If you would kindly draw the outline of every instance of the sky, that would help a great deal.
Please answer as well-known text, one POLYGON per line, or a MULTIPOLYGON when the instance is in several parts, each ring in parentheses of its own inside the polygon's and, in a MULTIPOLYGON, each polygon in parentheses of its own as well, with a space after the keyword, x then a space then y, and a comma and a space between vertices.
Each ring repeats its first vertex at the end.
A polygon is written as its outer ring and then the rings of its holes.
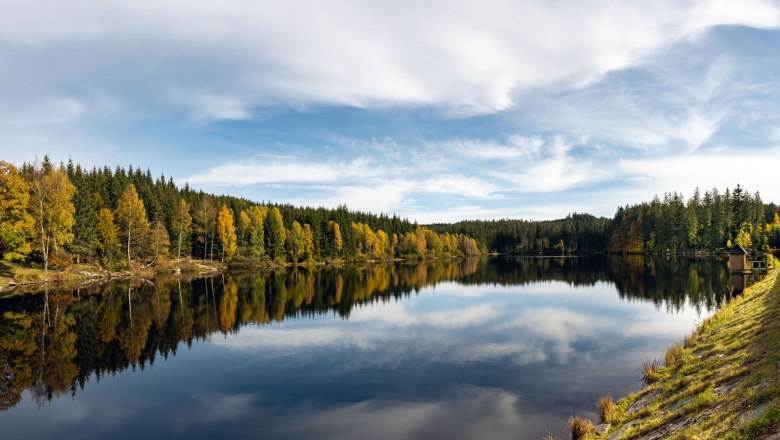
POLYGON ((742 186, 768 200, 780 201, 776 177, 780 164, 780 2, 760 0, 658 0, 651 2, 596 0, 525 1, 413 1, 331 0, 327 1, 75 0, 0 0, 0 158, 19 164, 48 155, 56 161, 71 159, 86 166, 134 165, 211 192, 231 194, 256 200, 331 207, 341 204, 363 211, 394 213, 422 223, 493 218, 552 219, 577 211, 612 217, 617 206, 649 200, 656 194, 742 186))

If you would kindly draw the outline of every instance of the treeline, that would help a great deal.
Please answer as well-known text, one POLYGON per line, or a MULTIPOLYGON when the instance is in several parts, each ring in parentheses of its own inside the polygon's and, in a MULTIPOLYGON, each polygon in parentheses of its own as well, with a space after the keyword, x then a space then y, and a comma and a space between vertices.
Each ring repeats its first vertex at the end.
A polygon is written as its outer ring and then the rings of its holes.
POLYGON ((747 249, 753 248, 763 250, 780 247, 780 219, 777 205, 773 203, 764 204, 758 192, 753 195, 738 186, 733 190, 727 189, 722 193, 715 189, 705 191, 703 196, 698 189, 687 201, 678 193, 666 193, 662 200, 656 196, 651 202, 619 208, 612 223, 608 246, 609 251, 621 253, 659 253, 704 250, 716 250, 738 244, 747 249))
POLYGON ((39 262, 44 269, 65 267, 74 262, 97 260, 112 267, 138 261, 148 265, 165 258, 190 256, 225 261, 257 261, 294 262, 330 259, 377 259, 475 255, 480 251, 476 240, 461 233, 439 233, 397 217, 349 211, 345 206, 329 209, 254 202, 241 198, 194 191, 187 185, 180 188, 164 176, 154 179, 149 171, 143 172, 138 168, 106 167, 87 170, 71 162, 55 165, 45 158, 41 163, 25 164, 19 169, 9 163, 0 161, 0 252, 4 260, 39 262))
POLYGON ((556 253, 554 254, 569 253, 601 252, 605 250, 611 221, 606 218, 574 213, 563 219, 544 221, 513 220, 508 219, 485 221, 463 221, 452 224, 439 224, 431 226, 439 232, 460 233, 473 237, 492 251, 507 254, 556 253))

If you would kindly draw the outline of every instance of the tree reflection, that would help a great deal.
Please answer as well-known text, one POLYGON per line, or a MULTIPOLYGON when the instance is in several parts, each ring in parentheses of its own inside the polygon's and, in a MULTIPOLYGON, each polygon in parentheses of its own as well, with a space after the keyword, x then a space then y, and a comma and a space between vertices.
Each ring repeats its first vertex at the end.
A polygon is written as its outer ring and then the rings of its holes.
POLYGON ((436 260, 417 263, 353 266, 337 269, 294 268, 266 273, 238 273, 198 279, 173 278, 152 283, 147 281, 119 282, 76 292, 65 291, 0 299, 0 410, 7 410, 18 404, 24 391, 29 389, 34 400, 40 404, 67 392, 75 392, 91 379, 98 380, 104 375, 153 364, 156 356, 174 355, 181 344, 191 345, 193 341, 206 340, 216 333, 228 334, 247 324, 263 325, 290 318, 335 313, 346 319, 356 305, 403 298, 444 281, 452 281, 463 284, 514 286, 559 280, 576 286, 607 282, 614 283, 621 298, 634 301, 649 301, 673 311, 682 309, 686 304, 702 309, 712 309, 729 297, 729 276, 725 263, 716 260, 652 259, 637 257, 570 258, 523 258, 436 260))

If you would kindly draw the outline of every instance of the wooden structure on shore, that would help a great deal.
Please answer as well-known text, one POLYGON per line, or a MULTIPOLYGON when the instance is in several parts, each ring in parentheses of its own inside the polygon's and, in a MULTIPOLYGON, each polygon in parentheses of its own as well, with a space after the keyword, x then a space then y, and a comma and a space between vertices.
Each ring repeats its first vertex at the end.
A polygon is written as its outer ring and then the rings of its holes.
POLYGON ((738 244, 728 249, 729 259, 729 266, 731 273, 766 273, 768 270, 768 260, 762 256, 755 254, 754 255, 753 259, 749 259, 749 253, 741 246, 738 244))
POLYGON ((729 267, 732 273, 742 273, 746 271, 747 267, 747 259, 748 253, 743 247, 738 244, 728 249, 729 261, 729 267))

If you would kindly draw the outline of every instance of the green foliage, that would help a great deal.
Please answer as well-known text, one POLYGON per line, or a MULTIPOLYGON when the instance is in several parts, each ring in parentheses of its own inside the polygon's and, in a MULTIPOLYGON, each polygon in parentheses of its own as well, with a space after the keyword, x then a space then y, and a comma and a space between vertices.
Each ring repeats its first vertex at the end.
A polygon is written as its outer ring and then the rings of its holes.
POLYGON ((697 189, 691 198, 685 201, 682 195, 675 192, 665 194, 663 200, 655 197, 652 202, 619 208, 612 222, 609 233, 608 248, 611 252, 628 253, 655 253, 678 252, 702 249, 711 250, 721 249, 725 243, 728 248, 735 242, 747 249, 754 247, 765 249, 769 247, 780 247, 780 216, 775 223, 775 217, 778 207, 773 204, 765 205, 758 193, 751 195, 739 186, 732 191, 728 189, 722 194, 716 189, 706 191, 702 197, 697 189))
POLYGON ((280 210, 276 207, 273 207, 270 211, 266 219, 265 225, 266 235, 266 249, 270 256, 274 259, 283 255, 284 248, 286 240, 286 231, 280 210))

